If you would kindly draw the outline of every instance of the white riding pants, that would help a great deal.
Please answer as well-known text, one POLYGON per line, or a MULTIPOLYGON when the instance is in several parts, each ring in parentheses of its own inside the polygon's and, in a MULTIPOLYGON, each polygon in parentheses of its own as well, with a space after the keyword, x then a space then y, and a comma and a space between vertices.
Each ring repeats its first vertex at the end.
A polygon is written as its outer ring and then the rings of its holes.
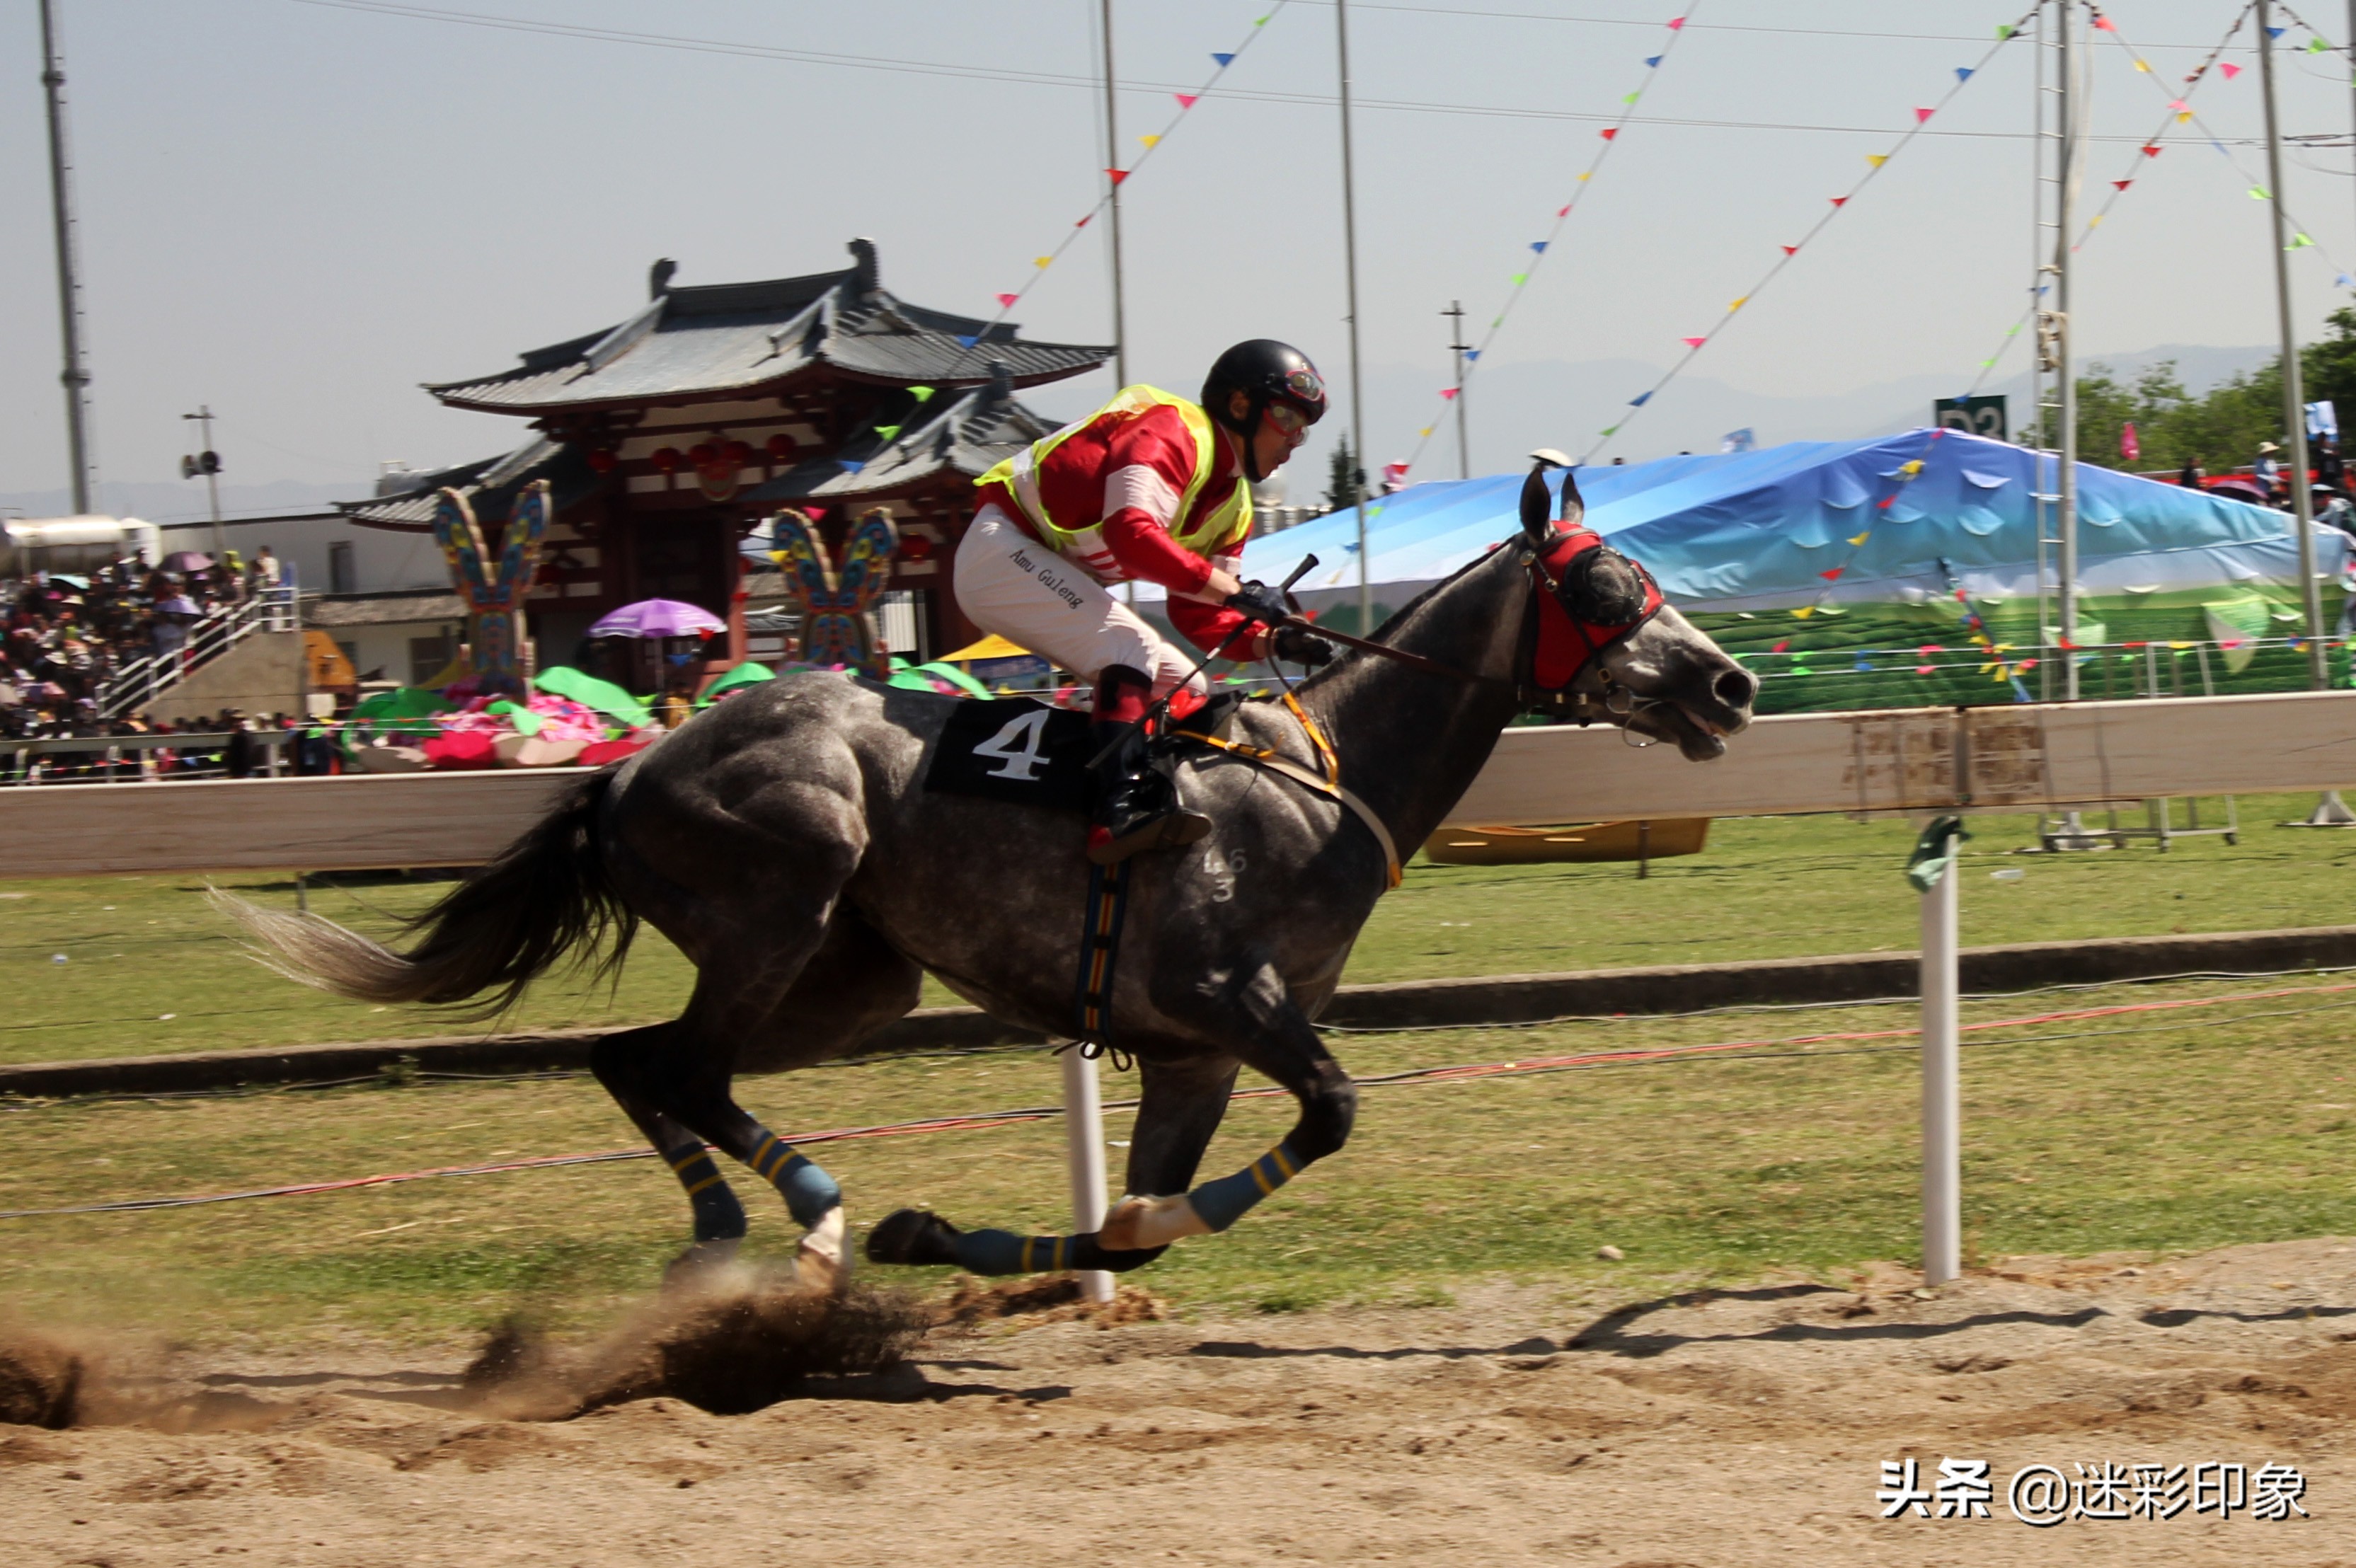
POLYGON ((1208 695, 1207 680, 1189 672, 1196 662, 1077 566, 1035 540, 995 506, 981 507, 957 549, 954 585, 958 604, 971 621, 1092 683, 1108 666, 1120 665, 1143 672, 1152 680, 1152 697, 1161 698, 1184 681, 1199 695, 1208 695))

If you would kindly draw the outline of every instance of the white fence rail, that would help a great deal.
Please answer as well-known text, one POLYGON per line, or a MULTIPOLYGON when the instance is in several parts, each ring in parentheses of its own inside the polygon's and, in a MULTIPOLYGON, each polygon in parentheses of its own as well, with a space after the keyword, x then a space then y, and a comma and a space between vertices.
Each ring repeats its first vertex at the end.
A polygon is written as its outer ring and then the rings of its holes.
POLYGON ((112 720, 148 705, 199 668, 222 656, 256 632, 289 632, 300 629, 294 587, 259 590, 252 597, 236 604, 219 607, 189 624, 187 641, 180 648, 160 651, 123 666, 100 692, 95 701, 100 719, 112 720))

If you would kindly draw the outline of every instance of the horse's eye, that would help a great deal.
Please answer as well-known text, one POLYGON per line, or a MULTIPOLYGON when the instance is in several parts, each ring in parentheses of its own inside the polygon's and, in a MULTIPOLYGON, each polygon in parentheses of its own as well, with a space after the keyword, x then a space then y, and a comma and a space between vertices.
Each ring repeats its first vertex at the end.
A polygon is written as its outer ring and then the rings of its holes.
POLYGON ((1617 550, 1605 547, 1588 550, 1574 560, 1565 576, 1562 590, 1566 608, 1579 620, 1595 625, 1627 625, 1642 616, 1645 595, 1642 575, 1635 566, 1617 550))

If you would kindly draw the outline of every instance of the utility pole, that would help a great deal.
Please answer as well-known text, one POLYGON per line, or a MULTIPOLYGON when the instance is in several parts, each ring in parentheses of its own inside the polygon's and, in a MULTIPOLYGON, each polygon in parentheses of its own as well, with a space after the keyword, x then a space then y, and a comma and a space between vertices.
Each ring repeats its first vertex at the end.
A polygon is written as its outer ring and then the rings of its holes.
POLYGON ((2058 536, 2060 592, 2059 625, 2063 646, 2062 699, 2073 701, 2079 697, 2079 669, 2075 650, 2078 620, 2077 456, 2077 401, 2072 339, 2072 266, 2075 206, 2080 178, 2080 120, 2083 100, 2073 42, 2076 0, 2062 0, 2058 6, 2060 143, 2053 269, 2054 307, 2051 316, 2051 336, 2058 377, 2059 430, 2058 536))
MULTIPOLYGON (((1453 354, 1454 376, 1454 405, 1460 456, 1460 479, 1470 479, 1467 419, 1463 391, 1465 378, 1465 354, 1471 346, 1463 341, 1462 323, 1465 314, 1460 301, 1451 301, 1451 307, 1439 314, 1454 318, 1451 347, 1453 354)), ((2356 0, 2351 0, 2351 5, 2356 5, 2356 0)))
POLYGON ((57 35, 55 0, 39 0, 44 64, 41 80, 46 92, 56 254, 61 313, 63 370, 73 511, 80 516, 92 511, 85 390, 91 379, 83 364, 80 316, 80 286, 75 227, 72 214, 62 61, 57 35))
POLYGON ((1346 280, 1352 412, 1351 424, 1352 470, 1347 475, 1355 506, 1358 576, 1358 635, 1370 635, 1373 628, 1370 571, 1364 474, 1365 459, 1364 437, 1351 114, 1351 76, 1347 34, 1347 0, 1336 0, 1346 280))
POLYGON ((1109 184, 1109 240, 1116 379, 1120 388, 1128 387, 1120 198, 1119 190, 1120 152, 1117 122, 1117 98, 1113 27, 1113 0, 1100 0, 1100 29, 1102 37, 1106 141, 1106 176, 1109 184))
POLYGON ((2316 579, 2310 485, 2301 368, 2294 329, 2286 249, 2293 237, 2283 204, 2280 139, 2277 122, 2270 0, 2255 0, 2264 105, 2284 404, 2299 571, 2301 575, 2311 687, 2322 690, 2329 683, 2319 587, 2316 579))
POLYGON ((220 465, 219 455, 213 446, 210 427, 213 417, 208 404, 200 404, 199 411, 181 415, 184 421, 199 421, 202 443, 199 454, 195 459, 184 459, 183 477, 190 477, 201 473, 207 483, 210 510, 214 554, 217 563, 224 560, 226 549, 225 533, 218 492, 218 475, 220 465))

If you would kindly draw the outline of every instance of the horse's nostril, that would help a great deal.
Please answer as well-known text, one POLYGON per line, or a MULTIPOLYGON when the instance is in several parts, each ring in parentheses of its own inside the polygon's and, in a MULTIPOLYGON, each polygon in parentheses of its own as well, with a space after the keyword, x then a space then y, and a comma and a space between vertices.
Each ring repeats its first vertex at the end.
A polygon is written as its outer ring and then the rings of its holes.
POLYGON ((1744 669, 1733 668, 1723 673, 1714 684, 1714 693, 1730 709, 1746 709, 1751 705, 1756 693, 1757 684, 1755 677, 1744 669))

